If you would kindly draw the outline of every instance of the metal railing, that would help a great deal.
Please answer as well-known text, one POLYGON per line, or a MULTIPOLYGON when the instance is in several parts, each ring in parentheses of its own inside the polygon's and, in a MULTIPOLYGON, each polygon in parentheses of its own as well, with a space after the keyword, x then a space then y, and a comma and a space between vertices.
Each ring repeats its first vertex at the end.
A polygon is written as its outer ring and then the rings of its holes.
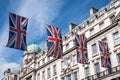
POLYGON ((87 77, 81 80, 94 80, 98 79, 103 78, 106 76, 109 76, 111 74, 118 73, 118 71, 120 75, 120 65, 117 66, 110 69, 108 69, 106 70, 95 74, 87 77))

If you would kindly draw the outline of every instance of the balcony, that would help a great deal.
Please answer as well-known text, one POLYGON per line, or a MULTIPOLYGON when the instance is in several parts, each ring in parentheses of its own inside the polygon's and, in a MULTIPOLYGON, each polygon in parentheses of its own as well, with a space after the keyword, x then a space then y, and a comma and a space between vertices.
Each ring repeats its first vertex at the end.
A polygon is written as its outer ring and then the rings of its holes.
POLYGON ((120 74, 120 65, 117 66, 110 69, 108 69, 106 70, 95 74, 87 77, 81 80, 100 80, 106 78, 104 77, 108 77, 114 74, 114 75, 119 74, 120 74))

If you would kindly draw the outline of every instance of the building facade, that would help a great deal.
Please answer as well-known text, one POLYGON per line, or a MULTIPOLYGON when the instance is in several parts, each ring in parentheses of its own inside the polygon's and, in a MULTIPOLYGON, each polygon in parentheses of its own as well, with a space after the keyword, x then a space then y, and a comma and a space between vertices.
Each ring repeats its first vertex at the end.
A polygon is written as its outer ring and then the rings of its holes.
POLYGON ((26 52, 24 52, 23 58, 23 62, 20 72, 19 70, 19 75, 18 73, 14 74, 15 75, 17 75, 17 78, 14 79, 13 73, 8 75, 10 76, 11 75, 11 79, 6 78, 9 71, 5 74, 4 75, 2 80, 116 80, 120 80, 120 0, 112 0, 108 5, 104 7, 99 10, 92 8, 90 10, 90 17, 84 21, 79 25, 72 23, 69 26, 69 32, 65 35, 63 37, 63 58, 61 59, 53 59, 52 57, 48 57, 46 56, 47 52, 47 40, 45 44, 46 45, 46 49, 45 51, 41 51, 39 47, 35 44, 32 44, 28 46, 28 51, 26 52), (75 33, 80 34, 85 34, 85 35, 87 38, 87 44, 88 52, 89 64, 85 64, 77 63, 76 49, 75 44, 75 33), (112 67, 111 69, 106 69, 108 68, 101 67, 100 52, 98 46, 98 42, 99 40, 103 40, 108 43, 109 50, 112 67))

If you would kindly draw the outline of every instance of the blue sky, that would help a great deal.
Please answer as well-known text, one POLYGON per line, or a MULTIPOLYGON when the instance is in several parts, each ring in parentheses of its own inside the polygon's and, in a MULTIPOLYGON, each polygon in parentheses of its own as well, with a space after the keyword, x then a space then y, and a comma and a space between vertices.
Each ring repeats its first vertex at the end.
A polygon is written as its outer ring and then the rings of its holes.
POLYGON ((69 24, 72 22, 79 25, 79 24, 90 16, 89 11, 90 8, 93 7, 99 9, 102 7, 107 5, 111 0, 7 0, 9 1, 4 0, 0 0, 0 79, 2 74, 2 73, 5 69, 10 68, 12 68, 12 70, 19 69, 22 62, 22 59, 23 51, 18 50, 5 47, 7 43, 9 32, 9 22, 8 24, 9 18, 9 12, 15 13, 22 16, 29 18, 28 24, 27 37, 27 45, 34 43, 40 46, 41 49, 44 50, 44 43, 47 38, 46 30, 45 28, 45 24, 48 24, 53 25, 61 29, 63 35, 67 33, 68 32, 69 24))

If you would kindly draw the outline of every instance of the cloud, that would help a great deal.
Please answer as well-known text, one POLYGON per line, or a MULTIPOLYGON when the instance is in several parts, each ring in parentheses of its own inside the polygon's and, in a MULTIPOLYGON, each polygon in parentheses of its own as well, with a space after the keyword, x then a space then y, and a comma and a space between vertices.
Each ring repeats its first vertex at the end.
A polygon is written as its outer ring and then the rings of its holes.
POLYGON ((0 58, 0 65, 3 65, 1 66, 0 67, 0 79, 1 79, 4 71, 9 68, 12 70, 19 70, 20 68, 20 64, 18 64, 14 62, 7 62, 4 58, 0 58))
POLYGON ((32 42, 33 40, 38 38, 42 38, 43 34, 44 36, 45 30, 45 24, 51 24, 54 19, 55 21, 55 19, 59 14, 59 12, 63 3, 62 2, 61 0, 28 0, 24 1, 19 10, 17 13, 19 13, 19 14, 29 18, 28 31, 28 36, 27 34, 28 41, 32 42))
MULTIPOLYGON (((12 12, 22 16, 26 16, 25 17, 29 18, 28 28, 27 31, 27 43, 33 43, 34 41, 43 40, 38 42, 41 42, 39 43, 37 42, 39 45, 43 47, 44 42, 43 39, 41 39, 44 35, 46 30, 45 29, 45 24, 52 24, 52 21, 56 19, 56 18, 59 14, 61 7, 63 4, 64 3, 60 0, 25 0, 17 1, 13 2, 13 1, 14 0, 10 1, 9 8, 10 12, 12 12), (15 6, 14 4, 15 2, 15 6)), ((8 68, 10 68, 14 70, 15 69, 20 69, 20 64, 17 64, 22 60, 18 61, 17 61, 18 60, 21 59, 22 56, 17 56, 19 52, 20 53, 23 53, 17 50, 15 52, 15 49, 10 49, 5 47, 7 43, 9 32, 9 26, 8 19, 5 19, 7 20, 3 23, 3 27, 0 35, 1 36, 0 39, 0 66, 1 64, 0 69, 0 78, 1 78, 3 71, 7 69, 8 68), (16 60, 15 58, 15 61, 14 58, 14 57, 18 59, 16 60), (13 60, 14 60, 14 61, 16 62, 13 62, 13 60), (5 54, 7 55, 4 55, 5 54), (13 55, 14 54, 16 55, 13 55)), ((22 55, 20 54, 18 55, 22 55)))

